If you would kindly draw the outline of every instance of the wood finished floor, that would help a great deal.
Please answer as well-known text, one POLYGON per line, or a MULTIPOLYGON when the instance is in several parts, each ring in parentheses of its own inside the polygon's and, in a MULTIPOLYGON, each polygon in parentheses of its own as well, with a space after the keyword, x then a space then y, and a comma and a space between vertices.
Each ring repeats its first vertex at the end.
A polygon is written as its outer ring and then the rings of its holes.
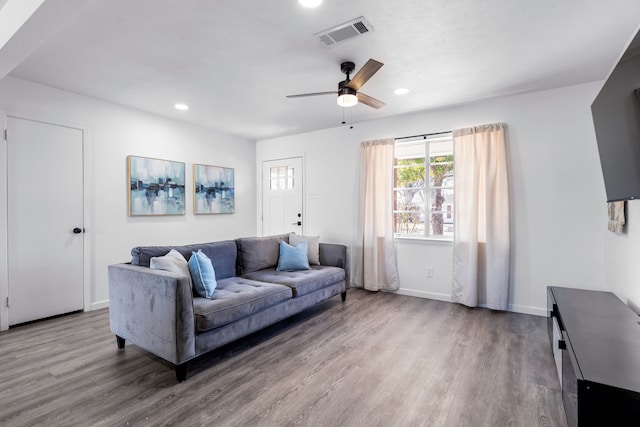
POLYGON ((558 380, 547 337, 544 317, 466 308, 455 304, 384 293, 372 293, 352 288, 345 304, 338 297, 194 361, 188 370, 186 383, 177 384, 173 369, 163 361, 128 343, 124 350, 117 350, 114 336, 109 331, 107 310, 76 314, 15 328, 0 334, 0 426, 136 426, 141 425, 232 426, 566 426, 558 380))

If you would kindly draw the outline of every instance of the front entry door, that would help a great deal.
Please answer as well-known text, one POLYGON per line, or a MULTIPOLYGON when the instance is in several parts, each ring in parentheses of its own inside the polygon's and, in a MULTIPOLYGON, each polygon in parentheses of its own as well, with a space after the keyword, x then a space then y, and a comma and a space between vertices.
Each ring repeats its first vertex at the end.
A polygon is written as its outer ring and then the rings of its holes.
POLYGON ((263 236, 282 234, 292 232, 303 234, 304 221, 303 210, 303 161, 301 157, 285 159, 264 161, 262 175, 263 187, 262 191, 263 197, 263 236))
POLYGON ((9 326, 20 323, 84 309, 83 257, 83 132, 78 129, 11 117, 7 117, 8 246, 9 326))

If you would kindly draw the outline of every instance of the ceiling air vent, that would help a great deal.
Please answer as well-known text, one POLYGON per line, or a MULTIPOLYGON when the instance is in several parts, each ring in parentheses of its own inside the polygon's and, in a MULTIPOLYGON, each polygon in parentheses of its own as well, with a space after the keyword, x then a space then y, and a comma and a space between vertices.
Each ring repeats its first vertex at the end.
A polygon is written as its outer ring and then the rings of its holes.
POLYGON ((350 21, 324 31, 314 34, 315 37, 318 37, 325 46, 331 46, 341 42, 346 41, 373 31, 373 27, 369 23, 364 17, 359 17, 350 21))

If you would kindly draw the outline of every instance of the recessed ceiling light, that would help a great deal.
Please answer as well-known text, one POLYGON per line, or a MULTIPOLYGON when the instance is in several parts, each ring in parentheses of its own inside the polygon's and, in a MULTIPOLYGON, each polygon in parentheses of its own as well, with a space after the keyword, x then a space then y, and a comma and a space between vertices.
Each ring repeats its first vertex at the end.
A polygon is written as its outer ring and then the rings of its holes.
POLYGON ((178 103, 174 105, 174 108, 178 110, 185 111, 189 109, 189 106, 185 104, 181 103, 178 103))
POLYGON ((407 88, 399 88, 394 91, 394 94, 399 95, 404 95, 408 93, 409 93, 410 90, 407 88))
POLYGON ((318 6, 321 4, 322 0, 298 0, 301 5, 308 8, 313 8, 318 6))

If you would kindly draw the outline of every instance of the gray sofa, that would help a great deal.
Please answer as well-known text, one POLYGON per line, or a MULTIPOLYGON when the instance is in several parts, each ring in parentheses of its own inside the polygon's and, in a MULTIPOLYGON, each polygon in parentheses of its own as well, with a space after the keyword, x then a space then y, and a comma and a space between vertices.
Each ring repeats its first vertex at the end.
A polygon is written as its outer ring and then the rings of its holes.
POLYGON ((320 243, 320 265, 311 265, 309 270, 293 271, 277 271, 280 240, 288 243, 288 235, 248 238, 182 246, 150 246, 132 248, 132 262, 108 266, 111 331, 116 335, 118 348, 124 348, 125 339, 175 365, 177 381, 182 382, 186 377, 187 362, 196 357, 277 322, 338 294, 345 300, 349 282, 347 246, 320 243), (202 298, 193 293, 189 278, 172 272, 149 268, 151 258, 167 254, 172 249, 176 249, 188 260, 192 252, 201 250, 211 259, 215 272, 217 287, 211 299, 202 298))

